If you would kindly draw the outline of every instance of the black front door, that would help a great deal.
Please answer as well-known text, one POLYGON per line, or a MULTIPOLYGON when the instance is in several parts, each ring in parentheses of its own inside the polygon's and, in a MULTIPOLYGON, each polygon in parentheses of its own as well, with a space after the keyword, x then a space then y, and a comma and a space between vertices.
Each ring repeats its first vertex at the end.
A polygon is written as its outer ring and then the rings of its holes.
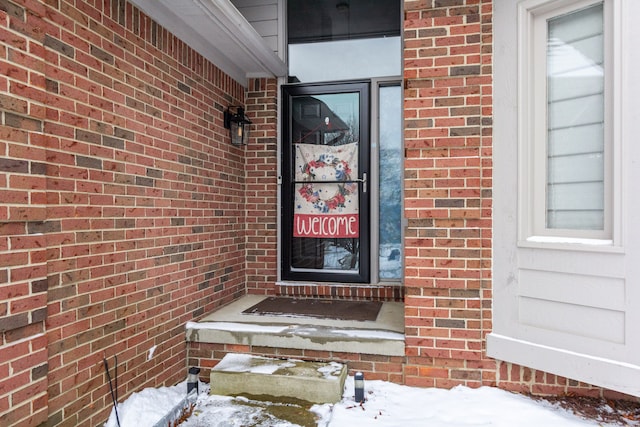
POLYGON ((369 82, 348 83, 315 85, 292 85, 283 87, 282 212, 282 279, 333 282, 369 282, 369 192, 367 180, 369 173, 369 82))

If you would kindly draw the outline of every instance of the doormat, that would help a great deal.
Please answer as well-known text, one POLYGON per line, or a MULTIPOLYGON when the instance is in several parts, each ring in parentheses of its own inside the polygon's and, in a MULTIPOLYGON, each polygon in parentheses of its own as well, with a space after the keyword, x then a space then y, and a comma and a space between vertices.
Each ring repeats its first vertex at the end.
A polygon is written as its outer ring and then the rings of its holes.
POLYGON ((245 314, 280 316, 303 317, 310 317, 324 319, 363 321, 375 321, 382 305, 382 302, 374 301, 360 301, 317 299, 308 299, 304 298, 300 299, 284 297, 270 297, 241 312, 245 314))

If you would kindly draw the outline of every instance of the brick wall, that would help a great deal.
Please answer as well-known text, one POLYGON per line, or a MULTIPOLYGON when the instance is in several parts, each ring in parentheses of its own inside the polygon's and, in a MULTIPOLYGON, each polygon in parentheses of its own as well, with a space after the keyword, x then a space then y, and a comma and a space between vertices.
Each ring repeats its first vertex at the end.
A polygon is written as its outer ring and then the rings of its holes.
POLYGON ((0 289, 0 425, 98 425, 105 420, 112 406, 102 358, 113 366, 118 358, 120 401, 142 387, 173 384, 183 379, 187 368, 183 324, 245 293, 372 298, 405 300, 407 355, 398 357, 193 344, 192 363, 210 367, 228 351, 346 362, 371 377, 424 386, 494 385, 511 390, 544 393, 576 392, 607 396, 616 395, 572 380, 489 359, 485 355, 485 336, 491 329, 491 11, 491 0, 405 0, 405 135, 406 279, 404 293, 398 289, 276 285, 277 268, 277 89, 275 79, 252 79, 246 90, 125 1, 58 1, 0 0, 0 289), (222 123, 222 111, 229 105, 243 105, 255 125, 252 143, 246 148, 232 147, 222 123))
POLYGON ((0 2, 0 161, 0 346, 0 425, 35 425, 47 420, 47 338, 45 334, 45 321, 47 310, 47 264, 48 254, 46 233, 50 225, 46 223, 47 183, 47 168, 46 139, 43 134, 47 116, 45 104, 46 94, 46 64, 43 53, 43 27, 38 13, 32 14, 28 9, 9 2, 0 2))
POLYGON ((252 131, 255 138, 253 143, 246 148, 246 187, 245 191, 247 215, 247 291, 255 294, 272 294, 277 276, 277 230, 278 200, 277 167, 278 163, 277 140, 277 108, 278 88, 276 79, 253 79, 250 83, 246 96, 247 114, 253 122, 252 131))
MULTIPOLYGON (((335 361, 347 365, 349 375, 353 375, 357 372, 363 372, 368 380, 383 380, 401 384, 406 383, 421 385, 426 382, 438 383, 440 387, 446 388, 462 384, 463 380, 448 377, 459 366, 464 366, 463 362, 452 359, 439 361, 440 365, 415 365, 411 356, 389 356, 369 354, 267 347, 251 345, 206 343, 190 342, 189 347, 189 366, 198 366, 202 368, 201 379, 208 382, 211 370, 228 353, 246 353, 260 356, 286 359, 291 358, 312 361, 335 361), (422 377, 424 381, 416 381, 416 377, 422 377)), ((469 386, 492 386, 519 393, 547 396, 575 395, 637 401, 637 398, 563 377, 504 362, 494 361, 491 366, 498 366, 498 372, 493 372, 488 376, 496 380, 480 382, 469 386)))
MULTIPOLYGON (((252 169, 245 169, 245 149, 232 147, 221 119, 226 106, 244 104, 246 90, 124 0, 107 2, 0 0, 0 192, 3 202, 0 213, 0 425, 35 425, 48 420, 50 425, 96 425, 105 421, 112 406, 102 358, 107 358, 112 368, 118 358, 120 400, 142 387, 176 383, 187 375, 183 324, 245 293, 246 216, 268 204, 275 210, 275 195, 261 202, 246 198, 245 185, 261 181, 257 173, 274 176, 274 163, 255 150, 249 153, 252 169)), ((266 109, 249 107, 253 120, 262 120, 260 142, 275 157, 275 95, 275 82, 259 80, 251 94, 262 92, 273 100, 266 109)), ((273 272, 251 264, 262 281, 273 280, 273 272)), ((274 220, 254 222, 275 234, 274 220)), ((258 197, 265 197, 258 188, 251 187, 258 197)), ((250 239, 250 244, 262 249, 261 243, 250 239)), ((273 246, 267 256, 275 257, 273 246)))
POLYGON ((491 327, 491 69, 491 1, 455 0, 435 1, 405 1, 404 57, 405 99, 405 214, 408 219, 406 234, 406 335, 408 363, 405 371, 407 384, 448 387, 457 384, 476 386, 495 380, 495 362, 484 359, 484 337, 491 327))

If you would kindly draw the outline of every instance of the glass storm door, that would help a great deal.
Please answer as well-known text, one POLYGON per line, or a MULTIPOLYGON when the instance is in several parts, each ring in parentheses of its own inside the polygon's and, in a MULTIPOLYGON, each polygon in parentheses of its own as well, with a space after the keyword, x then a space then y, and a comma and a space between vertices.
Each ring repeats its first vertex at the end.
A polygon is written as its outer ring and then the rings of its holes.
POLYGON ((283 87, 283 126, 282 199, 283 203, 282 276, 283 280, 308 280, 334 282, 369 282, 369 192, 367 180, 369 171, 369 95, 369 82, 325 85, 295 85, 283 87))

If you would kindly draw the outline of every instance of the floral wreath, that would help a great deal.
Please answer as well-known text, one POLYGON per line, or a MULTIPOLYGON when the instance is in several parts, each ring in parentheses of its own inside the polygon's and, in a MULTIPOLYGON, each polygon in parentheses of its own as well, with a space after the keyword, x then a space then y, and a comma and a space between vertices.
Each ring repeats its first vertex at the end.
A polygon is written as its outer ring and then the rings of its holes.
POLYGON ((340 159, 331 154, 321 154, 318 159, 307 162, 302 168, 303 178, 306 181, 312 181, 316 179, 316 172, 318 168, 329 167, 333 167, 335 171, 335 176, 338 183, 338 189, 333 197, 326 199, 321 199, 318 191, 314 190, 312 182, 307 182, 298 190, 301 196, 308 202, 312 203, 314 207, 322 213, 326 213, 341 207, 345 207, 345 198, 357 189, 357 184, 341 182, 350 180, 351 169, 348 162, 340 159))

